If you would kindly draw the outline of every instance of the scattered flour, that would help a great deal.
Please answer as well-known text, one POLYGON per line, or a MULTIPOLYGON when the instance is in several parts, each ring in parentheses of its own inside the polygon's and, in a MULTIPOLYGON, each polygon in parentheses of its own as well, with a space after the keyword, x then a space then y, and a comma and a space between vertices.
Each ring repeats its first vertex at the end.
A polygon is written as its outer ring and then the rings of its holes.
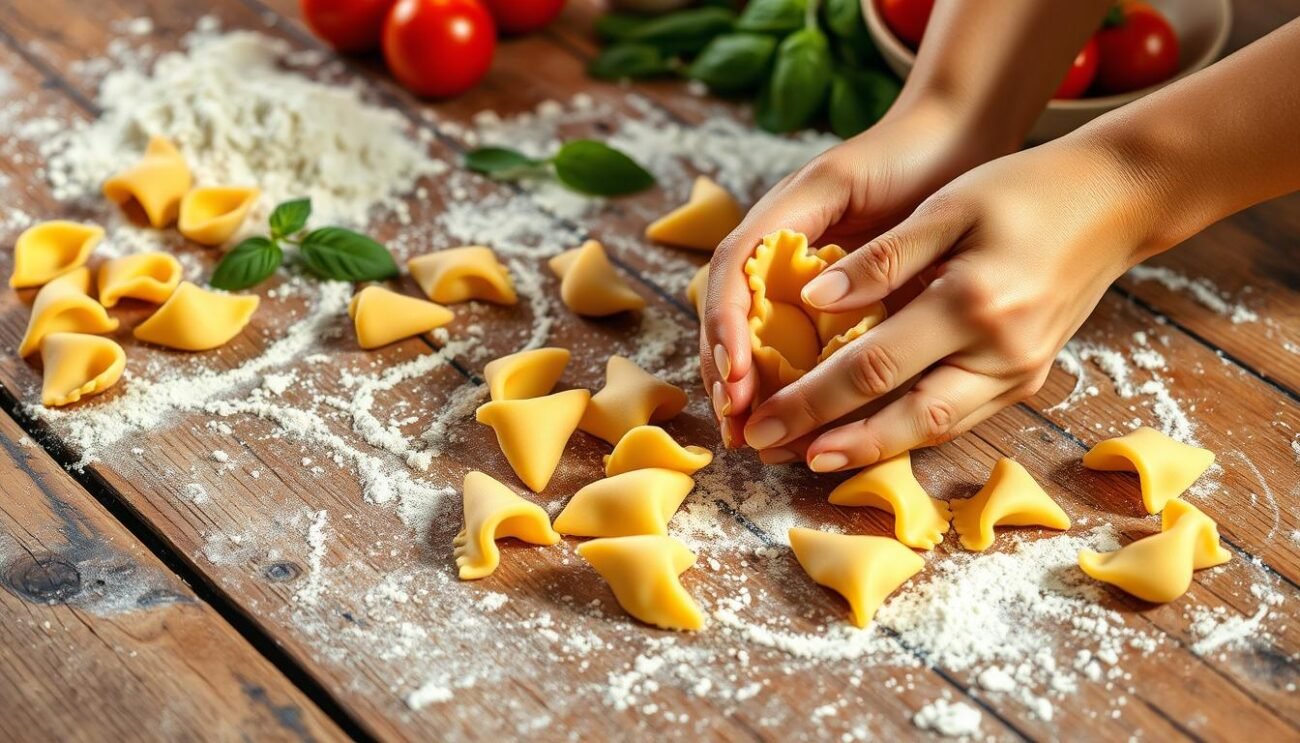
POLYGON ((937 699, 925 705, 913 716, 913 723, 920 729, 929 730, 946 737, 972 737, 978 735, 983 716, 978 709, 964 702, 951 702, 945 699, 937 699))
POLYGON ((1257 313, 1244 306, 1229 299, 1209 280, 1205 278, 1192 279, 1167 267, 1140 265, 1128 270, 1127 276, 1136 281, 1156 281, 1172 291, 1188 293, 1195 301, 1213 311, 1228 318, 1235 324, 1255 322, 1259 319, 1257 313))

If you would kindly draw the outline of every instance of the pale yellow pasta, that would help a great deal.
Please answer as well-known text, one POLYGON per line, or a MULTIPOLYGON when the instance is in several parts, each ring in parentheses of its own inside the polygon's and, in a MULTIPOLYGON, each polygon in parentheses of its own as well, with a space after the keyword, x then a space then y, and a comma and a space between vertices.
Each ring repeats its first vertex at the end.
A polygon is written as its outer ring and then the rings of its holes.
POLYGON ((258 296, 223 294, 202 289, 189 282, 182 282, 176 290, 156 312, 134 329, 136 339, 179 350, 192 351, 208 350, 222 346, 240 333, 250 320, 259 303, 258 296))
POLYGON ((43 366, 42 404, 48 407, 68 405, 88 396, 103 392, 119 380, 125 368, 125 354, 121 346, 111 339, 90 334, 58 332, 47 335, 40 348, 43 366))
POLYGON ((129 298, 157 304, 165 302, 179 284, 183 275, 182 267, 177 259, 170 254, 159 252, 148 252, 115 258, 102 264, 98 273, 98 290, 100 302, 106 307, 114 307, 121 299, 129 298))
POLYGON ((191 173, 184 159, 174 145, 164 137, 154 136, 150 141, 143 157, 136 164, 107 180, 102 187, 105 196, 120 206, 133 221, 159 228, 166 227, 176 221, 184 195, 189 191, 192 181, 191 173))
POLYGON ((39 350, 43 339, 50 334, 64 332, 98 334, 111 332, 118 327, 118 321, 108 315, 104 307, 89 295, 90 283, 90 272, 88 268, 80 267, 58 277, 46 284, 36 295, 27 329, 19 347, 19 355, 25 357, 39 350))
POLYGON ((194 188, 183 197, 180 207, 178 229, 187 239, 203 245, 214 246, 227 242, 244 222, 249 211, 260 196, 259 189, 251 187, 218 186, 194 188))
POLYGON ((372 349, 434 330, 451 322, 455 317, 448 309, 429 301, 400 294, 378 286, 369 286, 354 296, 349 304, 348 312, 353 321, 359 345, 365 349, 372 349))
POLYGON ((14 246, 14 265, 9 284, 14 288, 27 288, 41 286, 60 275, 84 265, 94 248, 104 236, 104 230, 98 226, 62 220, 56 220, 39 223, 30 227, 20 234, 14 246))

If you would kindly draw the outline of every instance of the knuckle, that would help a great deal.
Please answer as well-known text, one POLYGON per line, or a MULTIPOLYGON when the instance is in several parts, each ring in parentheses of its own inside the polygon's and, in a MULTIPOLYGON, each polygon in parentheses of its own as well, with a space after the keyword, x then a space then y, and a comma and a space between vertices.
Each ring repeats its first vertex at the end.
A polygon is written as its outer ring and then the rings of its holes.
POLYGON ((820 422, 820 411, 817 406, 809 395, 801 389, 796 389, 792 391, 787 403, 790 409, 795 412, 805 420, 814 425, 820 422))
POLYGON ((867 345, 855 354, 848 368, 849 379, 855 391, 864 397, 873 398, 881 396, 893 389, 897 384, 898 367, 888 350, 878 345, 867 345))
POLYGON ((896 232, 891 230, 882 234, 864 246, 859 257, 854 262, 862 278, 891 290, 896 289, 901 268, 903 251, 903 238, 896 232))
POLYGON ((932 439, 943 435, 950 431, 956 421, 956 411, 953 405, 947 401, 937 398, 931 398, 922 402, 920 422, 921 439, 932 439))

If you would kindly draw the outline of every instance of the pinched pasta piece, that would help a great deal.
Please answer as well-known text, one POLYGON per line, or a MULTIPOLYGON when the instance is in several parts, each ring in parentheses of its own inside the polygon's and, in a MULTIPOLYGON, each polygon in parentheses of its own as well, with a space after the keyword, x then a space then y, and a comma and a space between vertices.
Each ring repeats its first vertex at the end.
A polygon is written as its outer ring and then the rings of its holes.
POLYGON ((60 332, 47 335, 41 346, 43 368, 42 404, 48 407, 68 405, 88 396, 103 392, 119 380, 125 368, 125 354, 121 346, 111 339, 89 334, 60 332))
POLYGON ((493 428, 502 452, 520 479, 535 493, 545 489, 559 463, 566 445, 578 425, 590 397, 588 390, 574 389, 536 398, 492 401, 477 408, 476 420, 493 428))
POLYGON ((135 328, 134 335, 137 339, 165 347, 187 351, 209 350, 224 345, 241 332, 251 319, 259 304, 259 297, 251 295, 232 295, 208 291, 188 282, 182 282, 175 291, 156 312, 135 328))
POLYGON ((359 345, 365 349, 373 349, 428 332, 448 324, 455 316, 447 309, 439 305, 422 299, 406 296, 378 286, 369 286, 353 296, 348 308, 349 315, 353 320, 359 345))
POLYGON ((1042 489, 1025 468, 1010 458, 1002 458, 995 465, 986 484, 976 495, 968 499, 954 499, 948 504, 952 514, 952 525, 958 534, 963 548, 974 551, 984 551, 994 543, 994 526, 1036 526, 1064 530, 1070 527, 1071 521, 1061 507, 1042 489))
POLYGON ((192 182, 191 173, 184 159, 172 143, 164 137, 154 136, 150 141, 143 158, 130 168, 108 179, 103 186, 104 195, 122 208, 133 221, 159 228, 167 227, 177 220, 182 199, 189 190, 192 182))
POLYGON ((514 353, 494 360, 484 367, 484 375, 492 400, 509 400, 531 398, 549 394, 560 378, 570 359, 570 352, 564 348, 546 347, 514 353))
POLYGON ((648 225, 644 233, 648 239, 661 243, 712 252, 724 238, 739 225, 744 215, 744 210, 731 194, 706 176, 698 176, 694 182, 688 202, 648 225))
POLYGON ((680 472, 666 469, 640 469, 596 481, 580 489, 555 519, 554 528, 561 534, 589 537, 612 537, 642 534, 667 534, 667 524, 695 485, 691 477, 680 472))
POLYGON ((104 307, 89 295, 90 283, 90 270, 82 266, 51 280, 37 294, 32 307, 32 313, 18 352, 21 357, 26 357, 40 349, 43 339, 50 334, 64 332, 92 334, 108 333, 117 329, 119 322, 108 315, 104 307))
POLYGON ((104 230, 98 226, 62 220, 56 220, 35 224, 20 234, 14 246, 14 266, 9 283, 12 288, 27 288, 41 286, 59 276, 84 265, 94 248, 103 238, 104 230))
POLYGON ((872 507, 892 513, 895 519, 895 534, 898 540, 909 547, 928 550, 941 542, 949 527, 950 513, 946 504, 929 496, 917 481, 912 470, 909 452, 904 452, 865 469, 836 487, 829 496, 829 502, 836 505, 872 507))
POLYGON ((850 622, 861 629, 869 624, 885 599, 924 567, 924 559, 901 543, 891 538, 874 536, 837 534, 804 528, 791 528, 788 534, 796 558, 813 581, 837 592, 850 604, 850 622))
POLYGON ((705 264, 698 269, 688 284, 686 291, 686 297, 696 311, 698 318, 703 318, 704 312, 704 302, 706 298, 709 275, 709 264, 705 264))
POLYGON ((1084 467, 1096 470, 1136 472, 1139 476, 1143 502, 1148 513, 1159 514, 1167 503, 1181 495, 1213 464, 1215 457, 1212 452, 1177 441, 1154 429, 1143 426, 1124 436, 1101 441, 1083 456, 1084 467))
POLYGON ((548 265, 561 281, 561 297, 565 305, 579 315, 601 317, 644 308, 646 301, 624 281, 610 262, 601 243, 589 240, 581 246, 564 252, 550 259, 548 265))
POLYGON ((580 429, 615 445, 632 428, 652 422, 661 422, 673 418, 683 410, 688 400, 684 391, 647 373, 630 360, 619 356, 611 356, 607 363, 605 386, 592 398, 580 425, 580 429))
POLYGON ((696 557, 684 544, 672 537, 657 535, 632 536, 596 539, 578 545, 576 550, 608 583, 621 607, 629 614, 642 622, 670 630, 698 630, 704 626, 704 614, 680 582, 679 576, 694 564, 696 557))
POLYGON ((663 468, 691 475, 709 464, 714 457, 709 450, 698 446, 682 446, 660 427, 648 425, 634 427, 620 438, 612 453, 604 457, 605 473, 608 477, 636 470, 652 468, 663 468))
POLYGON ((175 290, 183 276, 182 266, 176 258, 169 254, 161 252, 147 252, 112 259, 102 264, 99 269, 97 282, 100 303, 107 307, 114 307, 122 298, 131 298, 157 304, 165 302, 175 290))
POLYGON ((219 186, 215 187, 198 187, 188 192, 182 199, 179 212, 178 230, 189 240, 207 246, 219 245, 228 241, 244 222, 249 211, 260 196, 260 190, 252 187, 219 186))
POLYGON ((506 305, 515 305, 518 300, 508 269, 500 263, 492 250, 484 246, 466 246, 439 251, 411 259, 407 265, 412 276, 431 300, 445 304, 458 303, 475 299, 506 305))
POLYGON ((526 500, 487 474, 472 470, 464 476, 463 491, 464 528, 454 537, 453 550, 460 580, 476 580, 490 575, 499 565, 500 553, 495 540, 511 537, 536 545, 552 545, 560 541, 560 535, 553 530, 546 512, 539 506, 526 500))

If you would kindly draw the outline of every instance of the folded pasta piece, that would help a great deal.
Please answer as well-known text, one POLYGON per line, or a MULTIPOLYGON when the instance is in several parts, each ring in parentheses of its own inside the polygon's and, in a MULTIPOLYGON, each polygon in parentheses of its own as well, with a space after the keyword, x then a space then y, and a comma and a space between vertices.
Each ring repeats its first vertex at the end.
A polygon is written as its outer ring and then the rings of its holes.
POLYGON ((698 269, 688 284, 686 291, 686 297, 696 311, 698 318, 702 318, 704 313, 703 307, 707 292, 709 272, 709 264, 705 264, 698 269))
POLYGON ((829 502, 836 505, 875 508, 892 513, 895 519, 895 536, 905 545, 918 549, 929 550, 943 541, 943 535, 948 531, 950 516, 948 505, 927 495, 913 474, 909 452, 904 452, 863 470, 835 488, 829 496, 829 502))
POLYGON ((611 356, 607 362, 605 386, 592 398, 579 427, 584 431, 615 445, 632 428, 652 422, 661 422, 673 418, 683 410, 687 402, 686 393, 679 388, 661 380, 646 372, 630 360, 620 356, 611 356))
POLYGON ((457 303, 475 299, 506 305, 515 305, 518 300, 508 269, 501 263, 490 248, 483 246, 466 246, 439 251, 408 260, 408 270, 430 300, 446 304, 457 303))
POLYGON ((696 557, 683 543, 671 537, 656 534, 596 539, 578 545, 576 550, 608 583, 621 607, 629 614, 642 622, 670 630, 698 630, 704 626, 704 615, 694 600, 681 584, 678 576, 694 564, 696 557))
POLYGON ((502 452, 520 479, 535 493, 545 489, 559 463, 566 445, 578 425, 590 397, 588 390, 576 389, 528 399, 490 401, 479 407, 476 413, 476 420, 493 428, 502 452))
POLYGON ((572 357, 568 349, 554 347, 546 347, 514 353, 494 360, 484 367, 484 374, 492 400, 509 400, 531 398, 549 394, 560 378, 572 357))
POLYGON ((646 238, 656 242, 713 252, 719 243, 739 225, 744 215, 744 210, 736 199, 723 188, 707 177, 699 175, 694 182, 688 202, 650 224, 645 231, 646 238))
POLYGON ((104 195, 122 208, 133 221, 150 225, 156 228, 166 227, 177 220, 182 199, 189 190, 192 182, 191 172, 180 153, 170 141, 160 136, 154 136, 150 140, 143 158, 130 168, 108 179, 103 186, 104 195))
POLYGON ((25 288, 41 286, 60 275, 84 265, 94 248, 103 238, 104 230, 99 226, 62 220, 55 220, 36 224, 21 232, 14 246, 14 264, 9 283, 12 288, 25 288))
POLYGON ((165 302, 181 281, 183 274, 182 266, 174 256, 162 252, 147 252, 112 259, 101 265, 98 274, 98 285, 99 301, 106 307, 114 307, 122 298, 131 298, 157 304, 165 302))
POLYGON ((655 468, 635 470, 593 482, 579 490, 555 519, 554 527, 560 534, 589 537, 613 537, 643 534, 667 534, 667 524, 695 485, 692 477, 673 470, 655 468))
POLYGON ((398 293, 372 284, 353 296, 348 307, 349 317, 353 319, 359 345, 364 349, 372 349, 431 331, 452 321, 454 317, 451 311, 435 303, 398 293))
POLYGON ((609 477, 635 470, 657 468, 673 470, 690 476, 707 465, 714 459, 712 453, 707 449, 697 446, 682 446, 660 427, 643 424, 630 430, 617 443, 611 455, 604 456, 605 475, 609 477))
POLYGON ((495 540, 511 537, 536 545, 552 545, 560 541, 560 535, 552 529, 548 515, 540 506, 526 500, 498 481, 483 472, 472 471, 466 474, 463 484, 463 501, 464 527, 453 540, 453 550, 460 580, 476 580, 490 575, 499 565, 500 553, 495 540))
POLYGON ((259 297, 252 295, 233 295, 207 291, 187 281, 182 282, 158 310, 134 329, 134 336, 140 340, 175 349, 189 351, 210 350, 224 345, 241 332, 251 319, 259 304, 259 297))
POLYGON ((1100 553, 1082 549, 1078 556, 1079 567, 1090 577, 1116 586, 1130 594, 1153 603, 1167 603, 1183 595, 1191 585, 1193 571, 1224 564, 1231 559, 1231 553, 1221 547, 1216 523, 1208 516, 1185 501, 1175 499, 1169 502, 1162 512, 1162 532, 1135 541, 1114 552, 1100 553))
POLYGON ((118 321, 108 315, 104 307, 89 295, 90 285, 90 270, 83 266, 61 275, 44 285, 36 295, 28 325, 19 347, 19 356, 25 357, 39 350, 43 339, 50 334, 62 332, 97 334, 112 332, 118 328, 118 321))
POLYGON ((1094 446, 1083 458, 1084 467, 1096 470, 1136 472, 1139 477, 1143 502, 1148 513, 1159 514, 1167 503, 1181 495, 1213 464, 1215 457, 1212 452, 1177 441, 1157 430, 1143 426, 1124 436, 1105 440, 1094 446))
POLYGON ((885 599, 924 567, 924 559, 896 540, 885 537, 828 533, 808 528, 791 528, 788 534, 796 558, 813 581, 837 592, 850 604, 850 622, 861 629, 868 625, 885 599))
POLYGON ((602 245, 595 240, 589 240, 581 246, 564 252, 550 259, 548 265, 561 281, 561 297, 566 306, 579 315, 601 317, 644 308, 646 301, 624 281, 609 261, 602 245))
POLYGON ((218 186, 214 187, 200 187, 190 190, 182 199, 179 211, 178 229, 187 239, 200 244, 210 246, 220 245, 228 241, 244 222, 249 211, 260 196, 260 190, 253 187, 218 186))
POLYGON ((995 465, 987 482, 977 494, 969 499, 954 499, 948 504, 952 515, 952 525, 958 534, 963 548, 973 551, 984 551, 994 543, 994 526, 1036 526, 1064 530, 1070 527, 1071 521, 1061 507, 1042 489, 1025 468, 1010 458, 1002 458, 995 465))
POLYGON ((48 407, 62 406, 76 402, 83 397, 100 393, 112 386, 120 379, 125 367, 125 354, 121 346, 109 338, 81 333, 58 332, 49 334, 41 345, 43 368, 42 404, 48 407))

